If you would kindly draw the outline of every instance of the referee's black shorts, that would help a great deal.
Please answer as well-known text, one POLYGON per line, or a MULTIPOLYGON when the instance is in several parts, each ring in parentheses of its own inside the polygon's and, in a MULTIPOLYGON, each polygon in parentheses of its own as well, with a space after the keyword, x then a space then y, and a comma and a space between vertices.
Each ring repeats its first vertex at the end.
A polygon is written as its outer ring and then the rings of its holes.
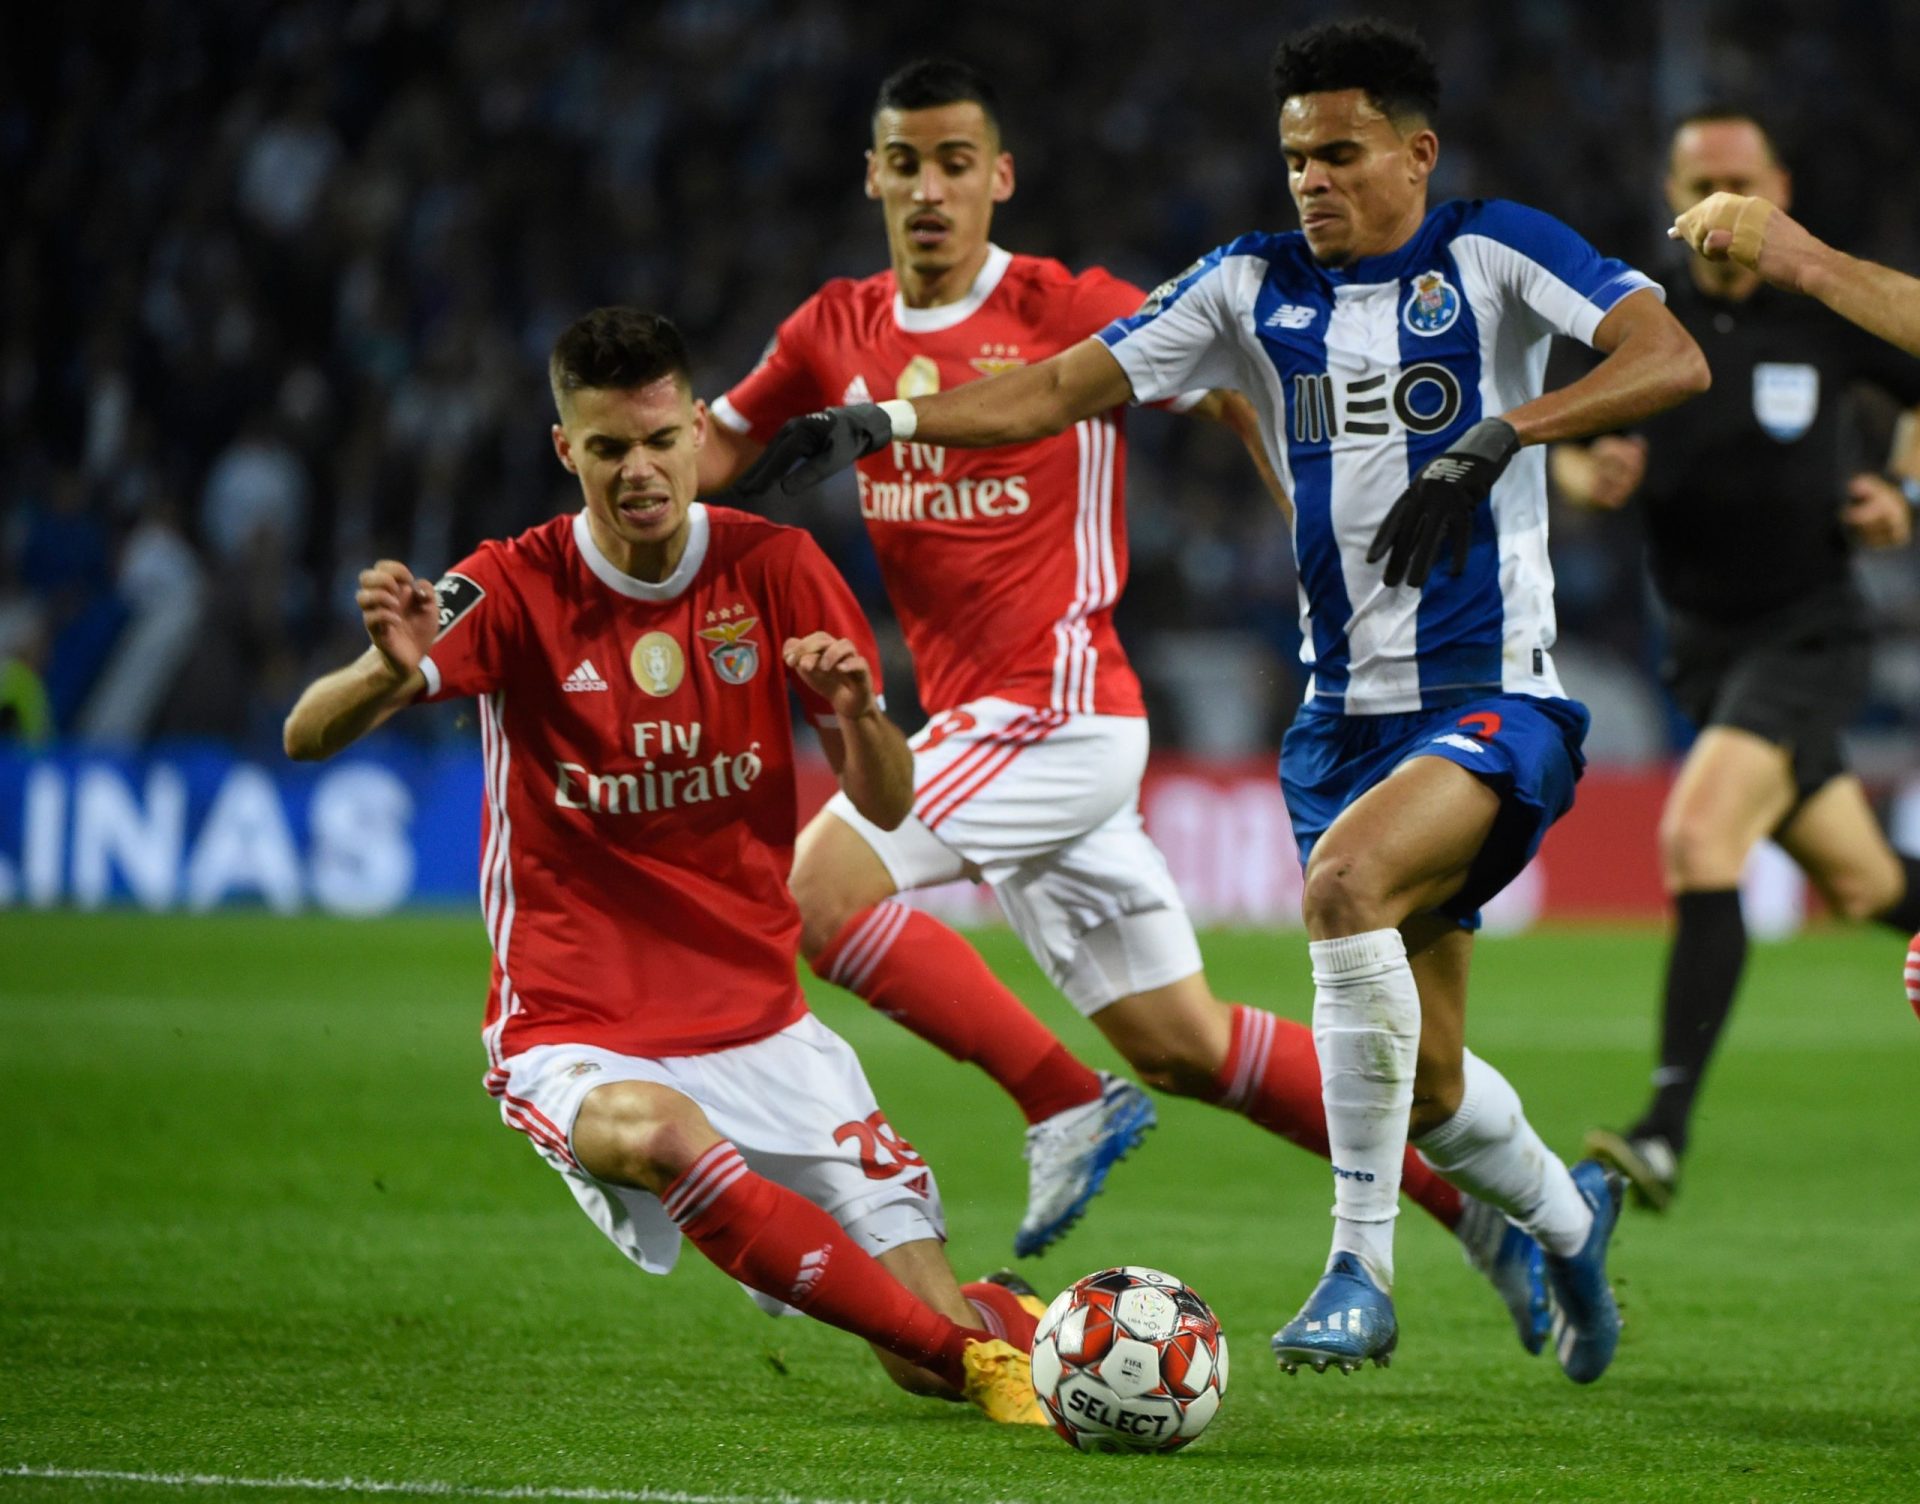
POLYGON ((1743 729, 1791 751, 1797 799, 1804 800, 1846 769, 1840 738, 1865 696, 1870 668, 1870 636, 1860 598, 1849 588, 1822 592, 1746 621, 1730 623, 1676 609, 1670 614, 1666 683, 1680 709, 1699 727, 1725 726, 1743 729))

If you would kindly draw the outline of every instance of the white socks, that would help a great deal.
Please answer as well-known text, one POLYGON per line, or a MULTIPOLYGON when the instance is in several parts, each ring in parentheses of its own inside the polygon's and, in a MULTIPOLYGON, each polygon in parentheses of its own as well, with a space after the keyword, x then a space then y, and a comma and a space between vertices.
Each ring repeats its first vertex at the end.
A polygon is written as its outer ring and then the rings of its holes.
POLYGON ((1420 1001, 1399 930, 1383 929, 1309 944, 1315 984, 1313 1025, 1335 1182, 1333 1254, 1357 1254, 1384 1291, 1392 1287, 1393 1222, 1397 1211, 1421 1027, 1420 1001))
POLYGON ((1452 1184, 1499 1209, 1518 1226, 1535 1237, 1548 1253, 1564 1256, 1579 1252, 1592 1228, 1592 1210, 1580 1194, 1565 1164, 1546 1147, 1526 1118, 1516 1091, 1497 1070, 1467 1050, 1464 1054, 1465 1087, 1460 1108, 1449 1120, 1416 1141, 1422 1158, 1452 1184))

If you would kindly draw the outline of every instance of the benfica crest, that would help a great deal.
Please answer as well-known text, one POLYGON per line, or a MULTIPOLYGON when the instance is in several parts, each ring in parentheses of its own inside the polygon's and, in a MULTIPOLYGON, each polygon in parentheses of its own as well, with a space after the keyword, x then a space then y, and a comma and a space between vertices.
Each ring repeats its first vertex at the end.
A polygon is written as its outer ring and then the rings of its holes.
POLYGON ((744 684, 753 678, 759 666, 759 649, 756 643, 744 639, 757 627, 757 619, 748 617, 703 629, 698 634, 702 639, 714 644, 709 650, 709 658, 723 682, 736 685, 744 684))

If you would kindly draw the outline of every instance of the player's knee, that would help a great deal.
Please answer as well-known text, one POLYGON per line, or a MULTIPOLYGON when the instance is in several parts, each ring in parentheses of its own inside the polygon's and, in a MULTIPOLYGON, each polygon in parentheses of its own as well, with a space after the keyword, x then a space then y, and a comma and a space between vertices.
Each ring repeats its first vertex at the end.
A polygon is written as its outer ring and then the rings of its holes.
POLYGON ((835 881, 830 871, 796 868, 789 886, 801 916, 801 952, 810 964, 834 942, 863 907, 835 881))
POLYGON ((597 1089, 590 1097, 575 1132, 577 1147, 593 1147, 592 1173, 605 1178, 659 1192, 687 1171, 711 1143, 712 1134, 699 1117, 667 1110, 660 1091, 635 1082, 617 1082, 597 1089))
POLYGON ((1357 854, 1316 850, 1309 863, 1304 882, 1302 906, 1308 933, 1315 938, 1334 938, 1391 926, 1404 916, 1392 913, 1385 886, 1367 862, 1357 854))

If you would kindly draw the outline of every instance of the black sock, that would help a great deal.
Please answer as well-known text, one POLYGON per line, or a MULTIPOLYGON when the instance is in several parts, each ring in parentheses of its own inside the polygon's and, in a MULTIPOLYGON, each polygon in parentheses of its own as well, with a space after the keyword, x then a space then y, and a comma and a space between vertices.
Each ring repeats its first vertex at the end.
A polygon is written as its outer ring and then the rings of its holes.
POLYGON ((1657 1134, 1668 1139, 1677 1153, 1684 1151, 1692 1106, 1708 1062, 1730 1012, 1748 950, 1738 889, 1685 892, 1675 898, 1676 926, 1668 963, 1662 1026, 1661 1064, 1654 1077, 1655 1093, 1647 1112, 1631 1132, 1635 1135, 1657 1134))
POLYGON ((1920 931, 1920 860, 1900 853, 1899 858, 1905 877, 1905 885, 1902 895, 1891 907, 1874 917, 1876 921, 1908 936, 1920 931))

